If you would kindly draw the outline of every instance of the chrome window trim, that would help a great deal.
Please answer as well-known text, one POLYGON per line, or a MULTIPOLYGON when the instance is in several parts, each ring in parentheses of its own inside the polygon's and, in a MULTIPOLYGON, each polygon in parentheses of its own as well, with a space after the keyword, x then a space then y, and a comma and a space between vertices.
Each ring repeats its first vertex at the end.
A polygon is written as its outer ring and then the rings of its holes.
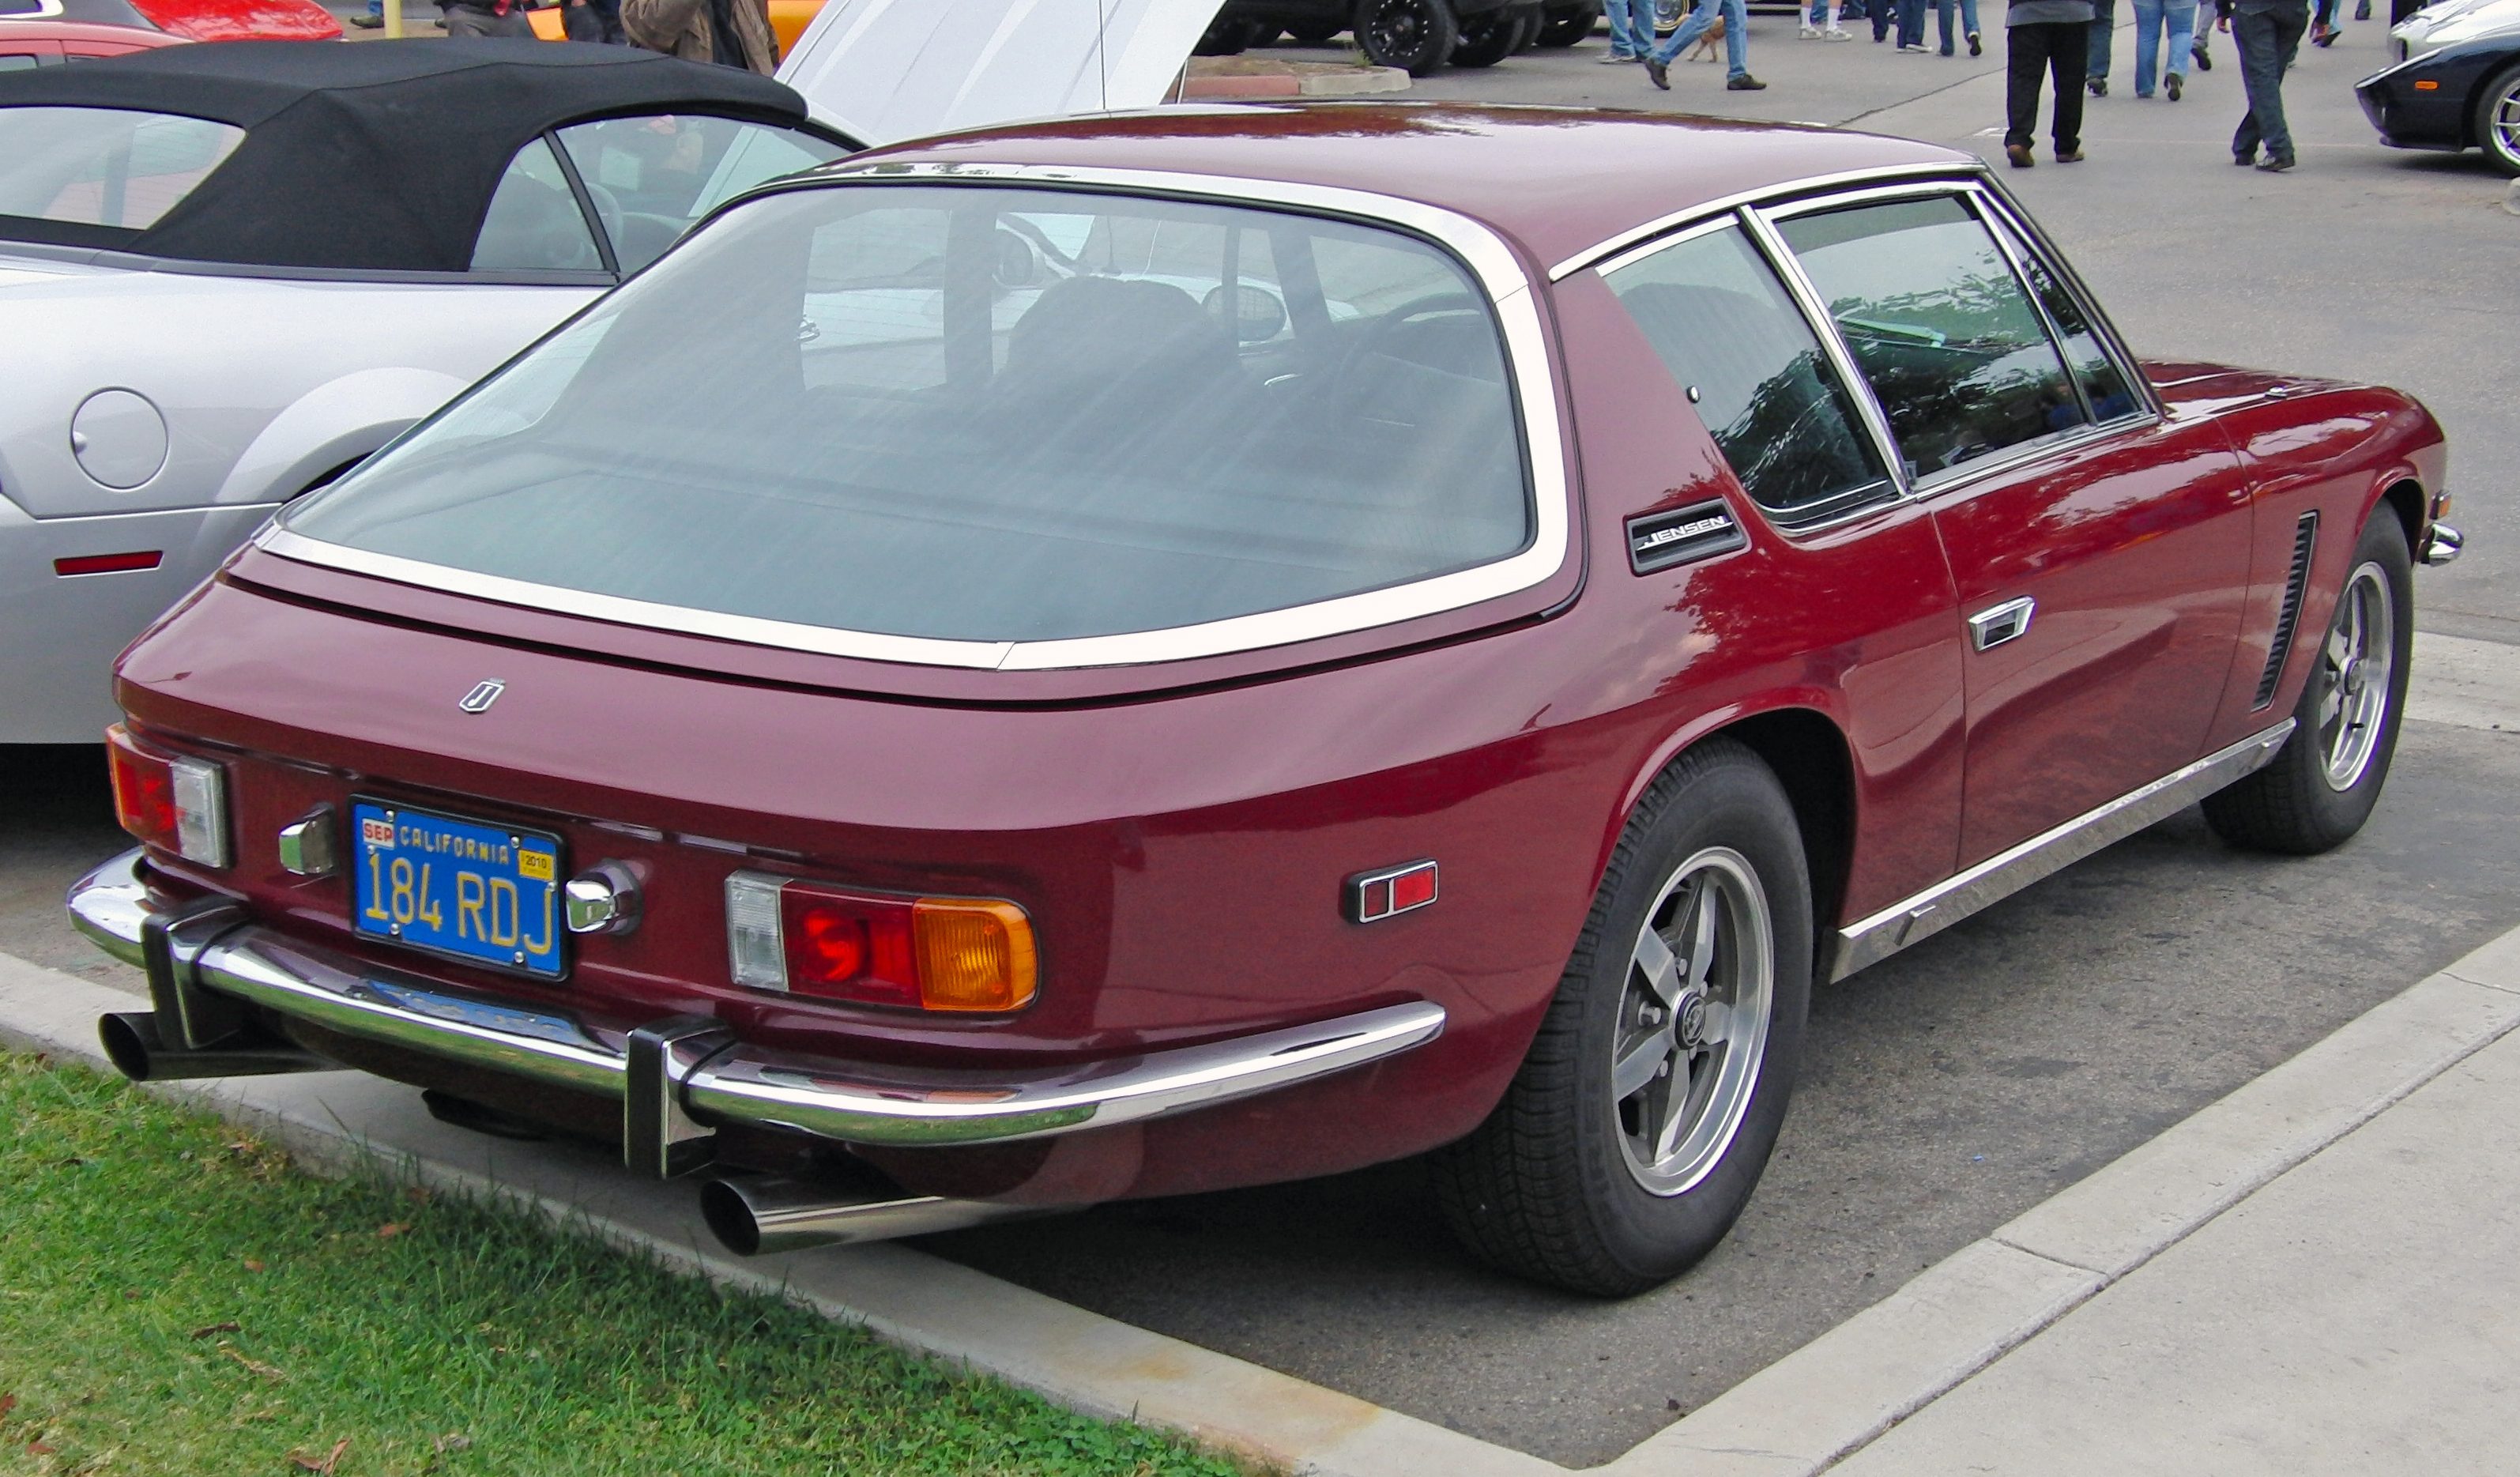
POLYGON ((1892 165, 1811 176, 1761 187, 1703 201, 1626 230, 1563 259, 1548 270, 1548 279, 1554 283, 1660 235, 1704 218, 1734 212, 1744 207, 1787 201, 1797 196, 1881 181, 1937 180, 1949 183, 1985 176, 1986 166, 1980 161, 1955 160, 1947 162, 1892 165))
POLYGON ((1839 332, 1823 301, 1799 261, 1762 209, 1745 206, 1738 212, 1770 263, 1797 302, 1855 401, 1891 482, 1894 503, 1914 497, 1914 482, 1881 405, 1839 332))
MULTIPOLYGON (((2097 300, 2061 252, 2048 243, 2026 212, 1991 175, 1972 182, 1972 188, 2020 243, 2052 274, 2092 324, 2100 344, 2130 387, 2155 420, 2167 420, 2167 410, 2137 358, 2097 300)), ((2137 418, 2131 415, 2106 424, 2115 426, 2129 425, 2137 418)))
POLYGON ((1259 208, 1282 206, 1399 229, 1428 239, 1464 264, 1487 296, 1503 335, 1511 402, 1520 416, 1532 515, 1532 538, 1520 551, 1484 564, 1295 606, 1173 628, 1044 641, 972 641, 855 631, 607 596, 359 551, 268 524, 255 544, 280 557, 519 606, 762 646, 922 665, 999 670, 1072 669, 1184 660, 1273 648, 1382 627, 1511 596, 1546 581, 1564 565, 1572 541, 1572 489, 1548 332, 1528 277, 1502 236, 1469 217, 1419 202, 1359 190, 1163 171, 1041 165, 840 159, 740 197, 747 201, 804 190, 905 182, 1096 189, 1145 196, 1174 196, 1259 208))

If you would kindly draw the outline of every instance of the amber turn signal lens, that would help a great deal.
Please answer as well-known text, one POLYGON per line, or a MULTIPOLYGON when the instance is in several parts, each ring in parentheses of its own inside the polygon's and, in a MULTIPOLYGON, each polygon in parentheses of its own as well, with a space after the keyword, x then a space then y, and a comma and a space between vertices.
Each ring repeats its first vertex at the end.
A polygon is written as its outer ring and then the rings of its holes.
POLYGON ((922 1007, 932 1010, 1006 1011, 1022 1008, 1035 997, 1037 976, 1036 949, 1029 921, 1021 909, 1010 903, 962 899, 923 899, 915 904, 914 928, 919 964, 918 973, 922 1007))

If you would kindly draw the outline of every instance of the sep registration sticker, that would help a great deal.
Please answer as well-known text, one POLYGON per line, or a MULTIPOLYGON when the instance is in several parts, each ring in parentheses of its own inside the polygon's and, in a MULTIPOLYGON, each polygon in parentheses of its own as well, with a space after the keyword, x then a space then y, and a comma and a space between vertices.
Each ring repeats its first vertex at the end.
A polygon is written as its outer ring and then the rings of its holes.
POLYGON ((550 834, 360 800, 353 807, 357 844, 354 924, 361 933, 487 965, 556 978, 563 972, 562 929, 559 916, 560 842, 550 834))

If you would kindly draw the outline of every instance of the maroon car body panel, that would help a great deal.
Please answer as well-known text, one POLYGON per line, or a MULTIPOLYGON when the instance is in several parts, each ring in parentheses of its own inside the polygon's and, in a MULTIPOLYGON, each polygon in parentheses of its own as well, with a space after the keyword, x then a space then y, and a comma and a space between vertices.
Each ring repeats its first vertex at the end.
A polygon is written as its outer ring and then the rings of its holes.
POLYGON ((2412 485, 2417 524, 2444 472, 2439 430, 2418 405, 2388 390, 2325 384, 2279 396, 2275 380, 2210 366, 2147 366, 2168 415, 2001 472, 1793 535, 1761 520, 1673 378, 1595 271, 1548 282, 1549 265, 1694 203, 1850 168, 1960 168, 1959 157, 1889 139, 1707 122, 1449 109, 1351 108, 1163 114, 975 135, 894 152, 903 157, 1243 174, 1405 193, 1488 221, 1522 254, 1551 337, 1577 517, 1563 567, 1519 595, 1370 632, 1154 666, 1010 673, 908 666, 760 648, 493 604, 248 551, 124 654, 117 694, 158 741, 228 760, 238 860, 221 873, 155 858, 169 887, 236 895, 261 919, 351 954, 625 1028, 665 1014, 714 1014, 745 1041, 857 1061, 961 1066, 1089 1060, 1426 999, 1449 1013, 1439 1040, 1368 1068, 1180 1117, 998 1148, 890 1150, 876 1157, 914 1190, 1073 1202, 1314 1176, 1432 1148, 1473 1129, 1510 1082, 1564 967, 1629 809, 1671 757, 1717 731, 1745 736, 1831 821, 1812 830, 1824 927, 1875 913, 2011 844, 2280 719, 2301 690, 2303 659, 2264 709, 2253 705, 2300 512, 2316 506, 2338 532, 2321 540, 2304 628, 2333 605, 2353 529, 2394 489, 2412 485), (348 882, 283 872, 273 837, 315 805, 374 795, 558 831, 569 870, 616 860, 643 873, 649 913, 632 935, 578 938, 566 979, 540 983, 396 951, 350 933, 348 882), (966 1017, 804 1001, 731 985, 721 886, 741 867, 890 891, 1004 896, 1028 911, 1041 940, 1040 998, 1013 1015, 966 1017), (1745 526, 1746 548, 1642 576, 1630 570, 1626 518, 1720 496, 1745 526), (1343 878, 1420 857, 1441 863, 1439 903, 1370 926, 1342 916, 1343 878), (1972 653, 1963 615, 2026 592, 2042 606, 2028 639, 1972 653), (460 712, 455 699, 492 676, 507 690, 489 712, 460 712))

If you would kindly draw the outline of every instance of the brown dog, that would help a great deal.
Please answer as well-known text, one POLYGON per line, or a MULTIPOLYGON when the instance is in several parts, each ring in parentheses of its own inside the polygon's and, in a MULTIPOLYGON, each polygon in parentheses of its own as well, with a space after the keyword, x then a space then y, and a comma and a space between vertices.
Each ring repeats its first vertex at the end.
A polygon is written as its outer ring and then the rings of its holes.
POLYGON ((1688 60, 1712 64, 1719 61, 1717 49, 1725 37, 1727 22, 1720 14, 1708 29, 1697 42, 1688 60))

